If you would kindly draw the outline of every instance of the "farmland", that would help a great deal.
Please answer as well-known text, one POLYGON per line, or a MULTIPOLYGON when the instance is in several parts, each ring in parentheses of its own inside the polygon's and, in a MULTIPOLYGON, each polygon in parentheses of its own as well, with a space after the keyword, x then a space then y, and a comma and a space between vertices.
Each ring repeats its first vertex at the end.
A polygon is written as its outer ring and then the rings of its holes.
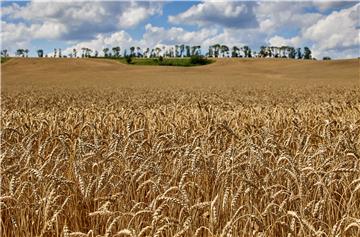
POLYGON ((1 195, 0 199, 1 217, 1 236, 360 236, 360 91, 359 60, 299 61, 284 59, 218 59, 212 64, 195 67, 170 67, 125 65, 114 60, 84 59, 25 59, 15 58, 1 65, 1 195))

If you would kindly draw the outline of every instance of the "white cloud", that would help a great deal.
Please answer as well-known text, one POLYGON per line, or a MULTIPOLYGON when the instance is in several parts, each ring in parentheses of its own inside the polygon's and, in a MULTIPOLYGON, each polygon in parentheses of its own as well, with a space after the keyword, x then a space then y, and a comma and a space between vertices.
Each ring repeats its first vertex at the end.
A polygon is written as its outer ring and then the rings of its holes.
POLYGON ((294 38, 287 39, 277 35, 269 39, 269 44, 275 46, 286 46, 299 47, 301 45, 302 41, 302 39, 298 36, 292 37, 294 38))
POLYGON ((153 5, 155 6, 149 8, 145 6, 139 6, 136 2, 132 2, 130 8, 122 13, 119 17, 119 25, 124 28, 127 28, 132 27, 137 25, 141 22, 153 15, 158 14, 162 14, 162 10, 160 6, 161 5, 153 5))
POLYGON ((64 50, 64 55, 66 55, 70 53, 72 53, 74 48, 80 53, 82 48, 89 48, 94 51, 98 51, 99 55, 103 55, 103 51, 101 51, 105 48, 109 48, 110 50, 114 47, 117 46, 121 47, 122 52, 125 48, 128 48, 132 46, 137 43, 132 38, 129 34, 124 31, 118 31, 120 32, 115 32, 109 35, 99 34, 97 35, 95 39, 87 41, 80 42, 71 46, 64 50))
POLYGON ((144 2, 107 2, 94 1, 90 2, 31 2, 21 6, 15 3, 9 6, 2 8, 3 17, 9 20, 20 20, 30 28, 34 25, 42 25, 42 31, 37 34, 45 39, 78 40, 92 39, 97 33, 108 33, 131 27, 135 27, 149 17, 157 14, 161 14, 162 8, 162 3, 144 2), (53 33, 46 33, 44 29, 50 29, 53 33))
POLYGON ((169 16, 169 22, 175 24, 184 23, 191 24, 195 24, 201 26, 219 25, 221 26, 237 28, 252 28, 258 26, 253 10, 255 3, 253 2, 214 2, 205 2, 197 4, 193 6, 186 11, 175 16, 169 16))
POLYGON ((359 17, 360 9, 360 3, 350 8, 339 11, 334 12, 324 18, 320 20, 310 27, 304 31, 303 37, 306 39, 311 40, 315 42, 315 46, 320 50, 327 50, 336 48, 341 49, 355 46, 359 47, 359 33, 360 21, 359 17))
POLYGON ((187 31, 182 28, 178 27, 172 27, 168 29, 161 27, 152 26, 150 23, 145 26, 145 32, 141 41, 143 45, 148 45, 152 47, 157 44, 168 44, 166 45, 175 44, 184 44, 201 45, 203 42, 205 40, 212 36, 216 35, 218 33, 216 29, 207 29, 203 28, 198 31, 187 31))

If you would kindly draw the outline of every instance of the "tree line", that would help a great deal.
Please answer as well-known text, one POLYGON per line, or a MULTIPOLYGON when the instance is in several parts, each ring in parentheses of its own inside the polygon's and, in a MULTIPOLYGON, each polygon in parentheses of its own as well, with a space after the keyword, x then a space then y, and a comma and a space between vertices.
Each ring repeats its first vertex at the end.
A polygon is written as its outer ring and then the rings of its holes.
MULTIPOLYGON (((210 46, 204 55, 201 50, 201 46, 197 45, 192 46, 182 44, 180 45, 155 47, 151 49, 149 48, 143 49, 133 46, 128 49, 125 49, 122 55, 120 46, 115 46, 111 48, 102 48, 103 57, 108 58, 133 57, 144 57, 148 58, 157 57, 181 57, 202 56, 214 58, 225 58, 229 57, 238 58, 279 58, 302 59, 313 59, 311 50, 307 47, 301 48, 296 48, 288 46, 283 46, 279 47, 275 46, 261 46, 258 52, 254 51, 248 46, 236 47, 238 46, 229 47, 223 44, 215 44, 210 46)), ((62 50, 59 48, 54 48, 53 55, 52 57, 65 58, 78 58, 99 57, 99 52, 83 46, 79 52, 75 47, 71 52, 66 55, 62 54, 62 50)), ((29 53, 29 49, 17 49, 14 54, 19 57, 28 57, 29 53)), ((45 55, 43 49, 38 49, 37 52, 38 57, 49 57, 45 55)), ((1 57, 8 57, 8 51, 4 48, 1 52, 1 57)), ((323 57, 323 60, 329 60, 331 57, 323 57)))

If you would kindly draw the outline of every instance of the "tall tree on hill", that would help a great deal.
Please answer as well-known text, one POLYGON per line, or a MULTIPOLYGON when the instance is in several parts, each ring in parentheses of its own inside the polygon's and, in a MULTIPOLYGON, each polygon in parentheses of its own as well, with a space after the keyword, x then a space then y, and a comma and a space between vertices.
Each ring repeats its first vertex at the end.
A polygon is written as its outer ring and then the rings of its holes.
POLYGON ((18 56, 24 57, 24 49, 17 49, 16 54, 18 56))
POLYGON ((28 57, 29 49, 24 49, 25 58, 26 57, 28 57))
POLYGON ((304 47, 304 59, 311 59, 312 58, 311 54, 312 52, 311 51, 308 47, 304 47))
POLYGON ((191 52, 190 49, 191 49, 189 45, 187 45, 185 46, 186 52, 186 57, 190 57, 191 56, 191 52))
POLYGON ((220 44, 215 44, 212 46, 214 50, 214 56, 217 57, 219 56, 219 53, 221 46, 220 44))
POLYGON ((179 45, 175 45, 175 48, 174 57, 178 57, 179 49, 179 45))
POLYGON ((294 59, 295 59, 296 55, 296 51, 294 47, 290 47, 289 50, 289 58, 294 59))
POLYGON ((150 49, 148 48, 147 47, 144 53, 144 56, 147 57, 149 57, 150 49))
POLYGON ((54 59, 57 55, 57 50, 58 49, 54 48, 54 57, 53 55, 54 59))
POLYGON ((8 56, 8 52, 7 54, 8 50, 7 49, 3 49, 2 51, 1 49, 1 56, 3 57, 7 57, 8 56))
POLYGON ((113 47, 112 49, 114 57, 119 57, 120 55, 121 48, 118 46, 117 47, 113 47))
POLYGON ((251 58, 252 57, 251 52, 251 48, 250 50, 249 46, 245 46, 247 45, 243 46, 244 53, 246 58, 251 58))
POLYGON ((135 56, 135 52, 134 54, 135 50, 135 47, 133 46, 131 47, 130 48, 130 56, 135 56))
POLYGON ((138 45, 136 48, 136 56, 138 57, 142 57, 141 49, 138 45))
POLYGON ((39 58, 43 57, 44 52, 43 51, 42 49, 38 49, 37 52, 39 58))
POLYGON ((158 57, 160 56, 161 48, 160 47, 156 47, 155 50, 155 56, 158 57))
POLYGON ((301 50, 301 48, 299 48, 297 49, 296 58, 298 59, 302 59, 303 57, 301 50))
POLYGON ((266 47, 265 46, 261 46, 260 49, 259 56, 264 58, 265 57, 267 56, 266 47))
POLYGON ((183 57, 184 56, 185 46, 183 43, 181 46, 180 44, 180 57, 183 57))
POLYGON ((232 49, 232 57, 239 57, 239 54, 240 48, 236 47, 238 46, 233 46, 232 49))
POLYGON ((208 57, 213 57, 213 50, 212 46, 209 46, 208 53, 208 57))
POLYGON ((221 48, 222 57, 226 57, 226 55, 227 55, 229 51, 229 47, 225 45, 221 45, 220 49, 221 48))
POLYGON ((104 55, 104 57, 107 58, 108 56, 109 48, 105 48, 103 49, 104 55))
POLYGON ((59 58, 63 57, 62 56, 62 52, 60 47, 58 50, 59 58))
POLYGON ((77 56, 77 49, 75 48, 73 48, 73 57, 76 58, 77 56))

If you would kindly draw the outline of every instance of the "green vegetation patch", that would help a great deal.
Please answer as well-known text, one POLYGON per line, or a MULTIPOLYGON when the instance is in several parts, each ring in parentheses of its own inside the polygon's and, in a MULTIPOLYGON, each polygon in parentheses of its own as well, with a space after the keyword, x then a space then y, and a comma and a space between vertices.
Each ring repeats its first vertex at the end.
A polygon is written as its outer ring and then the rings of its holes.
POLYGON ((201 56, 191 56, 193 57, 181 58, 165 58, 161 57, 157 58, 145 58, 127 57, 119 59, 117 59, 121 62, 134 65, 148 65, 169 66, 179 66, 186 67, 204 65, 212 63, 213 61, 201 56))
POLYGON ((0 60, 1 64, 5 63, 6 61, 10 60, 10 57, 1 57, 0 60))

